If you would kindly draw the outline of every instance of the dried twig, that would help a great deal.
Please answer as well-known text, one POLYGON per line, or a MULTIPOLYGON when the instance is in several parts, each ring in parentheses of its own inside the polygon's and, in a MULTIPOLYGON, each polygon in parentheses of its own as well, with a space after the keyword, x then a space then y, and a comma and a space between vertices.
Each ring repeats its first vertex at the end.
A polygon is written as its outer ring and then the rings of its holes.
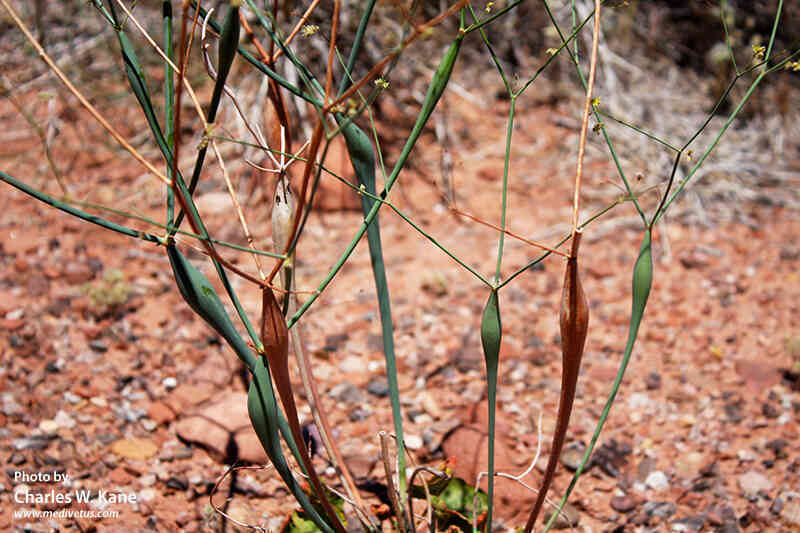
POLYGON ((573 234, 578 231, 578 224, 580 196, 580 190, 583 168, 583 164, 588 126, 589 116, 592 105, 592 95, 596 73, 600 27, 600 16, 601 0, 595 0, 595 16, 589 77, 588 78, 584 108, 580 134, 579 148, 574 190, 573 209, 573 234))
POLYGON ((2 4, 6 9, 14 22, 20 29, 41 58, 67 88, 78 100, 85 109, 111 134, 114 139, 154 176, 167 185, 172 185, 171 181, 162 173, 160 172, 135 149, 124 138, 83 95, 72 83, 45 51, 18 15, 6 0, 0 0, 2 4))

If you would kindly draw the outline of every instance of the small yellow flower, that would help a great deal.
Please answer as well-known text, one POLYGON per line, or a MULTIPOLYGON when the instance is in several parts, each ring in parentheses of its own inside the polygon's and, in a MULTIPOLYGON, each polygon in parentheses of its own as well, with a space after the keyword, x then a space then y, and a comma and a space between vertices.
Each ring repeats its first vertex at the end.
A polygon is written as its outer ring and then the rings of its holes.
POLYGON ((596 108, 599 107, 600 103, 600 98, 598 97, 596 97, 592 99, 591 103, 592 107, 596 108))
POLYGON ((597 124, 593 126, 593 129, 594 133, 599 134, 604 126, 604 123, 602 122, 598 122, 597 124))
POLYGON ((546 51, 547 54, 552 56, 558 53, 558 49, 556 48, 548 48, 546 51))
POLYGON ((691 161, 693 157, 693 150, 689 149, 687 153, 686 151, 686 156, 689 161, 691 161))
POLYGON ((759 60, 763 59, 766 49, 764 46, 758 45, 754 45, 752 46, 754 59, 759 60))
POLYGON ((494 4, 493 0, 489 2, 487 2, 485 9, 486 13, 490 13, 494 4))
POLYGON ((313 35, 317 33, 319 31, 319 27, 318 25, 308 24, 309 25, 304 25, 301 30, 301 32, 304 37, 308 37, 313 35))
POLYGON ((387 89, 389 86, 389 82, 383 78, 382 77, 375 79, 374 83, 378 88, 383 89, 387 89))

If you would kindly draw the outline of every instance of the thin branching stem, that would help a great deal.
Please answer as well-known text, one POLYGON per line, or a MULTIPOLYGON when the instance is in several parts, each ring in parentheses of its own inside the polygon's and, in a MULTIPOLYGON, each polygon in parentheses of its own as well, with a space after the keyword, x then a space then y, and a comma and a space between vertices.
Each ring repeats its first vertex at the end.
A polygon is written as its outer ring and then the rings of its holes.
MULTIPOLYGON (((595 80, 599 42, 601 7, 601 0, 595 0, 595 11, 593 35, 589 74, 580 133, 579 147, 577 161, 577 167, 575 180, 573 204, 573 234, 578 231, 581 179, 582 181, 583 165, 590 110, 592 106, 592 96, 595 80)), ((574 13, 572 18, 575 19, 574 13)))
POLYGON ((59 79, 78 100, 85 109, 111 134, 114 139, 154 176, 167 185, 171 185, 171 181, 163 173, 158 170, 146 159, 118 132, 86 98, 73 84, 46 52, 12 7, 7 0, 0 0, 2 4, 6 9, 14 22, 20 29, 39 56, 56 75, 59 79))

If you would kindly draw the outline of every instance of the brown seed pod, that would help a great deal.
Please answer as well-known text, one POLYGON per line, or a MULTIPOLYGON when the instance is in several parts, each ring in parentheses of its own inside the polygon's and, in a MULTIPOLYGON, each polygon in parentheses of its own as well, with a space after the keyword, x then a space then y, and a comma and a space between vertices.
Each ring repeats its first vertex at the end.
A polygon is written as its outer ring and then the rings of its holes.
POLYGON ((564 443, 572 408, 589 323, 589 305, 580 280, 578 265, 578 249, 582 233, 577 230, 573 236, 571 253, 567 263, 561 301, 560 318, 560 328, 562 347, 562 381, 559 407, 550 455, 545 473, 536 502, 529 516, 525 529, 526 533, 530 532, 542 507, 548 490, 552 482, 559 457, 564 443))

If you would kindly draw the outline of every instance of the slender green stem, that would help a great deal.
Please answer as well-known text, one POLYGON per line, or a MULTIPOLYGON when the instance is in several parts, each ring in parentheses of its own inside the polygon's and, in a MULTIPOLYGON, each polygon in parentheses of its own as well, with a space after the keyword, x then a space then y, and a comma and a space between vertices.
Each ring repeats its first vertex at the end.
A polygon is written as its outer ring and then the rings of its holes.
POLYGON ((12 177, 4 172, 0 171, 0 179, 27 194, 48 205, 86 221, 118 233, 128 236, 159 244, 162 244, 162 239, 155 235, 123 226, 109 221, 95 215, 90 214, 71 206, 64 202, 57 200, 46 194, 12 177))
POLYGON ((523 2, 525 0, 515 0, 503 8, 499 10, 490 16, 478 23, 477 22, 463 29, 463 33, 467 34, 484 27, 500 17, 523 2))
POLYGON ((566 39, 562 39, 562 44, 552 53, 544 63, 526 82, 517 92, 518 95, 523 93, 528 88, 559 54, 575 38, 581 30, 593 17, 593 12, 583 20, 566 39))
POLYGON ((667 141, 663 140, 655 135, 650 133, 639 127, 629 122, 598 109, 598 114, 625 126, 674 151, 678 152, 682 149, 676 147, 667 141))
MULTIPOLYGON (((82 201, 67 199, 61 199, 64 203, 76 206, 101 210, 116 215, 146 223, 165 230, 171 233, 175 233, 199 240, 204 240, 202 236, 189 231, 179 229, 174 226, 164 224, 145 216, 108 207, 104 205, 86 201, 82 201)), ((280 259, 286 256, 277 253, 254 249, 246 246, 215 239, 209 237, 208 241, 216 245, 235 250, 280 259)))
MULTIPOLYGON (((526 264, 525 266, 519 269, 497 286, 498 290, 508 284, 521 274, 536 265, 553 253, 546 250, 542 255, 526 264)), ((621 197, 609 205, 593 215, 583 222, 578 226, 581 230, 588 225, 625 201, 630 201, 631 197, 621 197)), ((573 234, 571 230, 567 235, 562 238, 554 247, 556 249, 572 237, 573 234)))
MULTIPOLYGON (((318 108, 322 107, 322 103, 313 96, 306 93, 294 85, 251 54, 240 44, 236 50, 243 58, 253 66, 290 92, 318 108)), ((213 18, 209 18, 208 23, 215 31, 219 33, 222 27, 213 18)), ((204 8, 199 7, 200 16, 206 18, 207 12, 204 8)), ((197 9, 197 2, 192 0, 192 7, 197 9)), ((282 44, 282 40, 279 39, 275 42, 282 44)))
MULTIPOLYGON (((631 199, 644 224, 647 225, 647 218, 632 190, 623 170, 612 141, 606 129, 603 125, 599 115, 596 109, 594 109, 594 115, 600 126, 600 129, 603 135, 617 169, 619 175, 625 187, 627 193, 631 199)), ((547 0, 541 0, 552 23, 563 43, 566 43, 564 36, 551 10, 547 0)), ((577 59, 572 53, 569 47, 565 47, 571 58, 580 78, 585 91, 587 87, 587 81, 583 71, 577 59)), ((590 18, 594 17, 594 11, 593 9, 590 18)))
POLYGON ((768 62, 770 59, 772 54, 772 50, 775 40, 782 12, 783 0, 779 0, 773 25, 765 56, 765 59, 763 67, 762 73, 766 73, 768 66, 768 62))
MULTIPOLYGON (((490 56, 494 64, 502 79, 507 92, 511 95, 513 94, 513 90, 508 80, 501 63, 494 50, 482 26, 478 27, 482 39, 490 54, 490 56)), ((479 23, 477 16, 471 4, 468 4, 468 8, 475 22, 479 23)))
POLYGON ((375 195, 361 189, 344 178, 331 172, 331 175, 336 178, 359 194, 361 194, 377 202, 384 204, 399 216, 403 220, 440 250, 462 267, 490 288, 494 285, 493 284, 442 244, 391 202, 377 195, 375 195))
POLYGON ((757 86, 766 75, 766 72, 761 72, 753 82, 743 97, 720 130, 712 143, 706 150, 687 174, 685 178, 681 181, 673 194, 664 204, 660 211, 656 215, 651 225, 655 224, 667 210, 675 199, 682 191, 703 163, 720 141, 723 135, 733 122, 757 86))
POLYGON ((377 0, 367 0, 354 40, 345 70, 345 76, 343 76, 337 95, 341 95, 348 87, 352 82, 350 75, 353 71, 358 54, 374 7, 377 0))
POLYGON ((508 178, 509 171, 511 144, 514 122, 516 103, 516 96, 512 96, 510 100, 510 107, 507 128, 504 161, 502 192, 501 221, 501 231, 499 237, 497 260, 495 275, 495 284, 499 283, 501 278, 501 272, 502 258, 504 246, 507 216, 508 178))
MULTIPOLYGON (((168 149, 170 153, 174 153, 174 111, 173 107, 175 95, 174 84, 174 76, 170 63, 165 61, 164 67, 165 71, 164 91, 165 113, 165 135, 168 149)), ((173 19, 171 2, 165 0, 162 4, 163 16, 163 31, 164 37, 163 49, 168 59, 174 64, 173 27, 173 19)), ((172 187, 167 186, 167 226, 171 225, 174 220, 174 207, 175 199, 172 187)), ((166 165, 168 179, 172 181, 172 164, 166 165)))
POLYGON ((727 10, 728 4, 727 0, 721 0, 720 5, 720 15, 725 35, 726 46, 728 50, 730 59, 733 65, 735 73, 738 77, 739 73, 739 69, 735 57, 732 39, 729 32, 727 21, 727 10))
MULTIPOLYGON (((385 199, 397 179, 420 135, 427 121, 445 89, 459 52, 465 34, 460 32, 443 59, 435 74, 415 124, 410 133, 392 172, 387 179, 381 197, 385 199)), ((364 235, 368 225, 372 222, 381 206, 381 202, 375 202, 363 222, 356 231, 355 235, 326 276, 314 292, 289 320, 287 324, 290 328, 306 311, 311 306, 340 270, 355 248, 358 242, 364 235)))

